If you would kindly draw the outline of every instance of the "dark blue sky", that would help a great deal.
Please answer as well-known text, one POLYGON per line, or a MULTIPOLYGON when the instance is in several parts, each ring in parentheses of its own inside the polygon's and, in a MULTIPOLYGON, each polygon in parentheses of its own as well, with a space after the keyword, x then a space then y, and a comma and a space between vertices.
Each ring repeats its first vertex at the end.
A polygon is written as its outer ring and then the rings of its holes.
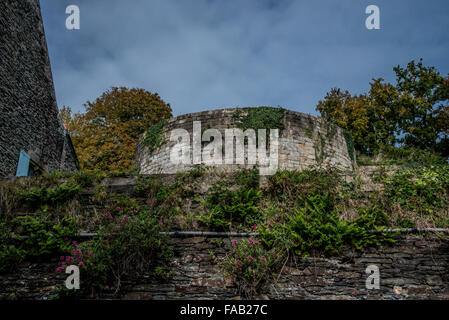
POLYGON ((381 77, 390 82, 396 80, 392 68, 423 57, 425 65, 433 65, 444 75, 449 74, 449 0, 339 0, 188 0, 40 0, 59 108, 66 104, 77 111, 84 111, 83 104, 88 100, 92 101, 111 86, 141 87, 157 93, 171 105, 175 115, 222 107, 240 107, 264 105, 281 106, 294 110, 314 114, 317 102, 333 87, 347 89, 354 93, 367 92, 371 78, 381 77), (71 4, 79 5, 81 13, 81 29, 68 31, 65 27, 65 7, 71 4), (365 29, 365 9, 370 3, 380 7, 381 30, 369 30, 365 29))

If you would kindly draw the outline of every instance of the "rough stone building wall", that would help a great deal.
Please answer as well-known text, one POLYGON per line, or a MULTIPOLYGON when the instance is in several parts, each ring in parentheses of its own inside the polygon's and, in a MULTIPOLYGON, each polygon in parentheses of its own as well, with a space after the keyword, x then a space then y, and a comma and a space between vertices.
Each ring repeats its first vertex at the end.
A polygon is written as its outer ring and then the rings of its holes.
MULTIPOLYGON (((277 282, 266 286, 258 299, 445 299, 449 299, 449 242, 409 235, 392 246, 379 249, 372 248, 359 252, 347 251, 336 257, 328 258, 322 257, 292 258, 284 269, 277 282), (366 289, 366 269, 368 265, 375 265, 379 267, 380 281, 379 289, 366 289)), ((172 274, 167 281, 156 280, 149 274, 135 279, 122 282, 122 295, 118 297, 107 291, 101 294, 104 299, 152 299, 156 300, 175 299, 232 299, 239 298, 234 284, 223 276, 210 254, 212 251, 219 259, 229 251, 230 238, 187 237, 173 237, 174 255, 172 262, 172 274)), ((55 268, 59 265, 57 257, 54 261, 30 262, 22 264, 14 273, 0 275, 0 299, 8 299, 13 292, 17 299, 45 299, 55 292, 56 286, 61 286, 68 275, 55 273, 55 268)), ((80 280, 82 286, 82 272, 80 280)))
POLYGON ((0 2, 0 176, 11 176, 15 175, 21 149, 33 155, 32 159, 36 161, 44 170, 76 170, 78 165, 76 156, 69 136, 64 128, 58 112, 41 14, 39 0, 8 0, 0 2))
MULTIPOLYGON (((300 170, 310 166, 319 165, 326 167, 334 167, 344 170, 352 170, 354 164, 350 157, 346 141, 342 129, 327 124, 320 118, 286 109, 283 120, 284 129, 279 140, 279 169, 300 170), (320 141, 325 143, 323 149, 320 141), (322 162, 320 162, 320 156, 322 156, 322 162)), ((164 138, 165 143, 150 154, 148 147, 143 142, 143 138, 139 141, 136 151, 136 161, 140 168, 140 174, 166 174, 189 170, 193 166, 174 164, 170 162, 170 152, 176 143, 169 140, 172 129, 186 129, 190 135, 190 141, 192 145, 193 129, 193 121, 201 121, 202 131, 209 128, 217 129, 221 132, 223 140, 222 144, 224 149, 224 130, 230 128, 237 128, 233 115, 239 110, 245 114, 249 108, 239 109, 234 108, 208 111, 182 115, 168 120, 165 126, 164 138)), ((234 164, 232 165, 220 165, 221 168, 230 169, 243 166, 234 164)), ((265 128, 252 128, 256 130, 265 128)), ((252 165, 245 165, 246 168, 252 165)))

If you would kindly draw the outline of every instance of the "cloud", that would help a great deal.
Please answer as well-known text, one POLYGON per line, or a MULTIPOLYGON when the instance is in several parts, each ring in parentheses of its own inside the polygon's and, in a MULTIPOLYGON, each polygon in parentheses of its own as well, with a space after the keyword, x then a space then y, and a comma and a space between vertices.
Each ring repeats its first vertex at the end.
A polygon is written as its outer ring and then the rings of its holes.
POLYGON ((315 114, 315 106, 331 87, 341 87, 355 93, 367 92, 371 78, 382 77, 390 81, 394 81, 393 66, 423 57, 426 64, 434 65, 445 75, 449 70, 449 63, 446 58, 449 45, 447 13, 449 9, 449 3, 443 0, 427 2, 404 0, 392 1, 380 0, 376 1, 381 11, 381 30, 366 30, 364 24, 366 7, 371 2, 356 0, 343 1, 323 0, 317 1, 211 0, 179 1, 169 0, 110 0, 106 1, 68 0, 41 0, 41 4, 59 106, 68 105, 79 111, 83 111, 82 105, 88 100, 92 101, 111 86, 141 87, 160 94, 163 99, 171 104, 175 115, 221 107, 235 106, 280 105, 290 109, 315 114), (65 6, 77 4, 81 12, 81 29, 74 31, 65 30, 65 6))

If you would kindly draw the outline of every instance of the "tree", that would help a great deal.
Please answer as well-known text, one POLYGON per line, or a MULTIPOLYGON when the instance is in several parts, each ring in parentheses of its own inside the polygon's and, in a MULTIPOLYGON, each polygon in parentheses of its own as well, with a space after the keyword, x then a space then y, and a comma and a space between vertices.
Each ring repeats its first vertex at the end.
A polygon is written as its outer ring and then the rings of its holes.
POLYGON ((374 146, 372 141, 374 132, 373 131, 371 122, 373 113, 370 109, 369 97, 365 95, 353 96, 347 91, 343 91, 338 88, 333 88, 330 92, 326 94, 324 101, 319 101, 317 108, 323 118, 346 130, 351 134, 354 141, 354 145, 357 150, 361 150, 365 153, 371 153, 374 146))
POLYGON ((398 66, 394 68, 397 79, 396 89, 401 93, 398 100, 401 116, 398 123, 403 137, 399 140, 407 146, 414 146, 423 149, 429 149, 434 152, 447 150, 445 156, 448 156, 447 147, 449 136, 447 132, 449 125, 447 114, 447 108, 449 100, 449 87, 447 83, 448 79, 443 78, 437 70, 433 66, 429 67, 423 66, 422 59, 417 63, 414 61, 409 62, 405 68, 398 66))
POLYGON ((61 117, 66 124, 76 150, 81 167, 86 171, 101 170, 113 172, 123 171, 132 168, 135 149, 138 140, 147 128, 163 119, 171 118, 172 112, 171 107, 161 99, 157 93, 152 93, 143 89, 120 87, 112 87, 93 102, 88 101, 84 106, 86 110, 84 114, 78 113, 73 115, 69 107, 62 108, 61 117))
POLYGON ((355 97, 347 91, 334 88, 326 95, 324 100, 319 102, 316 109, 320 112, 322 117, 348 131, 353 137, 356 149, 362 153, 371 155, 393 149, 402 146, 424 150, 429 150, 433 153, 438 153, 446 157, 449 157, 449 78, 444 79, 434 67, 425 67, 421 60, 417 63, 411 61, 404 69, 399 66, 394 68, 397 78, 396 85, 384 83, 382 78, 374 79, 370 84, 370 92, 355 97))

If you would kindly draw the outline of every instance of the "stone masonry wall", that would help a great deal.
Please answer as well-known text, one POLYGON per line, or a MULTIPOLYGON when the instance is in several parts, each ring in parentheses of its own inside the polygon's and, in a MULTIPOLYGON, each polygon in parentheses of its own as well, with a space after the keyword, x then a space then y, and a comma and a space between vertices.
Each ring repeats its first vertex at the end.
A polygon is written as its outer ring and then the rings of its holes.
POLYGON ((64 128, 58 112, 41 14, 39 0, 9 0, 0 2, 0 176, 11 176, 15 175, 21 148, 33 156, 32 159, 45 170, 55 169, 72 171, 76 169, 78 165, 76 156, 68 134, 64 128))
MULTIPOLYGON (((324 155, 322 164, 325 168, 331 166, 344 170, 352 170, 353 162, 350 158, 346 142, 341 128, 328 126, 322 119, 298 112, 286 110, 283 122, 285 128, 279 140, 279 169, 300 170, 310 166, 319 164, 319 156, 324 155), (322 151, 321 140, 325 143, 322 151)), ((173 129, 186 129, 190 135, 190 141, 192 145, 193 127, 193 121, 201 121, 202 131, 211 128, 217 129, 221 132, 224 146, 225 129, 237 127, 232 116, 238 110, 246 112, 248 108, 242 109, 229 109, 215 110, 183 115, 170 119, 165 126, 164 136, 166 143, 151 154, 141 138, 136 150, 136 162, 140 167, 140 174, 166 174, 189 170, 191 165, 177 165, 170 162, 170 152, 176 142, 170 141, 170 134, 173 129)), ((221 168, 231 169, 240 166, 233 163, 233 165, 220 165, 221 168)), ((256 130, 265 128, 252 128, 256 130)))
MULTIPOLYGON (((301 258, 296 256, 290 260, 276 283, 268 285, 258 299, 449 299, 449 242, 409 235, 392 246, 379 249, 372 248, 361 252, 347 251, 337 257, 328 258, 320 257, 301 258), (380 289, 366 289, 365 283, 368 276, 365 272, 367 265, 378 265, 380 272, 380 289)), ((225 255, 231 239, 225 238, 190 237, 172 237, 175 255, 172 262, 173 274, 168 281, 153 280, 151 275, 125 282, 122 296, 116 297, 106 291, 101 298, 108 299, 233 299, 240 299, 232 282, 221 274, 209 253, 213 252, 219 258, 225 255)), ((10 299, 12 294, 19 299, 47 299, 54 291, 56 286, 63 284, 66 275, 54 273, 58 262, 56 258, 54 261, 24 263, 12 274, 0 275, 0 299, 10 299)))

